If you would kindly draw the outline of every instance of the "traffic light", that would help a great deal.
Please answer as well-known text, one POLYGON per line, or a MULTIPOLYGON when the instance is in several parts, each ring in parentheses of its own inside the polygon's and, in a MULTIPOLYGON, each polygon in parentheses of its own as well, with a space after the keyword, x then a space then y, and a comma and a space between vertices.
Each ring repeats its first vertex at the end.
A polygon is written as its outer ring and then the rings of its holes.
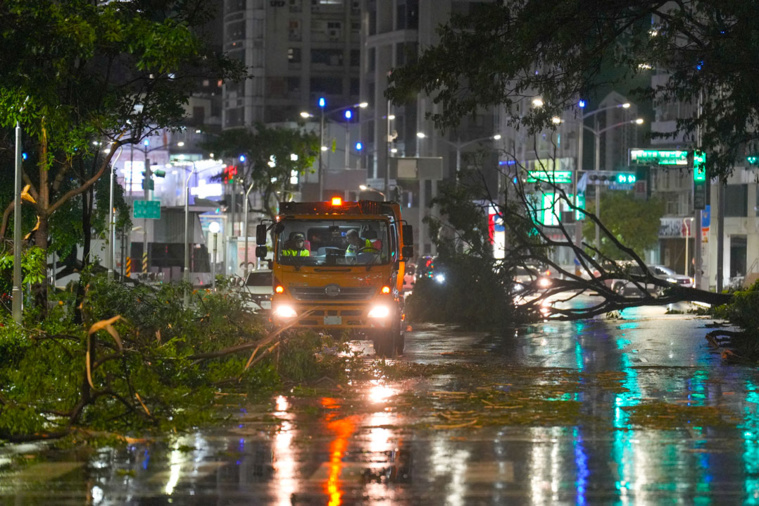
POLYGON ((237 166, 229 165, 223 169, 223 173, 222 177, 224 184, 233 184, 236 182, 238 174, 237 166))
POLYGON ((635 184, 637 178, 635 173, 623 173, 621 172, 616 174, 616 184, 635 184))
POLYGON ((749 164, 750 165, 755 166, 759 165, 759 155, 753 154, 752 155, 746 156, 746 159, 749 164))
POLYGON ((693 154, 693 177, 695 182, 706 182, 706 177, 705 156, 702 151, 696 150, 693 154))
POLYGON ((634 185, 637 180, 637 176, 635 172, 600 171, 588 171, 588 184, 601 185, 608 185, 612 184, 621 185, 634 185))
POLYGON ((694 150, 692 155, 693 163, 694 201, 694 210, 705 209, 707 201, 706 180, 705 152, 698 150, 694 150))
POLYGON ((143 177, 142 186, 143 190, 147 190, 151 191, 155 189, 155 182, 153 176, 157 177, 164 178, 166 174, 166 171, 162 169, 154 169, 152 170, 143 171, 143 177))

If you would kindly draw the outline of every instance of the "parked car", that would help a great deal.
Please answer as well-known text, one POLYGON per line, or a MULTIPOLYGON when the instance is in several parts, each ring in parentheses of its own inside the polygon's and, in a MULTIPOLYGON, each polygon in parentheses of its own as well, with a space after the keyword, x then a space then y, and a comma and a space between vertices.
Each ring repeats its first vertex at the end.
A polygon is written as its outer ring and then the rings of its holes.
POLYGON ((691 277, 681 274, 676 273, 675 271, 665 266, 659 265, 652 265, 648 267, 656 276, 662 278, 671 283, 674 283, 680 286, 687 287, 692 287, 694 283, 691 277))
MULTIPOLYGON (((689 287, 693 286, 693 281, 690 277, 678 274, 674 271, 664 266, 658 265, 646 266, 648 273, 644 272, 642 268, 637 264, 631 264, 627 267, 627 271, 630 275, 637 276, 642 276, 648 274, 653 277, 665 282, 685 287, 689 287)), ((635 283, 626 279, 612 279, 607 282, 612 290, 618 294, 626 296, 635 295, 642 296, 644 289, 648 294, 655 295, 660 295, 665 288, 656 284, 643 282, 635 283)))
POLYGON ((523 266, 517 266, 514 278, 514 283, 512 286, 512 293, 516 293, 535 292, 543 290, 551 286, 552 283, 550 270, 545 266, 537 264, 530 264, 523 266))
POLYGON ((252 311, 267 310, 271 310, 271 297, 273 294, 272 271, 269 269, 264 269, 253 271, 249 273, 243 288, 243 295, 246 300, 248 306, 252 311))

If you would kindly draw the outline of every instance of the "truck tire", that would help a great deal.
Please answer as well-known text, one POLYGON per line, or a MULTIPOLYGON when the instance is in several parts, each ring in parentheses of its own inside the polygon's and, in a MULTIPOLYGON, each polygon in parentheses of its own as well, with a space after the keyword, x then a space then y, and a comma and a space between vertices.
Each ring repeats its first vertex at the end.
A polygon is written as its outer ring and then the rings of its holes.
POLYGON ((389 328, 378 332, 373 341, 375 352, 380 357, 392 358, 403 353, 405 339, 400 327, 400 320, 389 328))

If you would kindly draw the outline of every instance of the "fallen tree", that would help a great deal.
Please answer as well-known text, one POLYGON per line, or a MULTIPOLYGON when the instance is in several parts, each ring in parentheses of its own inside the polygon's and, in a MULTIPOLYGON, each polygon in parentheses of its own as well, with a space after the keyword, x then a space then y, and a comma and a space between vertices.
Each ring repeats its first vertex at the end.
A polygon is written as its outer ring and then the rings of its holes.
POLYGON ((74 291, 58 295, 59 302, 43 321, 29 314, 23 327, 5 319, 0 327, 0 440, 17 441, 58 438, 79 432, 124 435, 183 430, 217 422, 229 417, 229 409, 285 385, 301 384, 327 376, 339 379, 351 357, 319 354, 325 345, 332 346, 330 338, 313 333, 271 333, 265 318, 245 310, 242 299, 231 292, 194 291, 192 308, 183 308, 183 285, 129 286, 107 281, 104 275, 92 276, 85 272, 86 294, 82 303, 83 325, 74 324, 74 291))

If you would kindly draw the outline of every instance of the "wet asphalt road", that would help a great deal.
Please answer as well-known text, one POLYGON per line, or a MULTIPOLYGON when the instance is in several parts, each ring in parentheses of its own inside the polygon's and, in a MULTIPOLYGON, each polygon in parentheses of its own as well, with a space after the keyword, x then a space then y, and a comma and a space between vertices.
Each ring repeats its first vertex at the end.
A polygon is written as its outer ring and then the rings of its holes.
POLYGON ((376 369, 375 378, 345 385, 325 384, 319 395, 309 397, 279 396, 268 406, 246 406, 227 429, 193 433, 170 441, 136 442, 123 450, 104 449, 84 460, 65 455, 54 461, 36 462, 34 445, 0 448, 0 504, 209 504, 344 505, 617 504, 759 504, 759 374, 754 367, 726 364, 704 339, 713 320, 686 314, 664 314, 665 308, 644 308, 624 311, 621 319, 600 318, 582 322, 548 322, 516 329, 501 337, 429 326, 408 333, 406 352, 392 368, 375 361, 369 343, 356 343, 376 369), (11 454, 28 456, 32 462, 22 469, 8 465, 11 454))

